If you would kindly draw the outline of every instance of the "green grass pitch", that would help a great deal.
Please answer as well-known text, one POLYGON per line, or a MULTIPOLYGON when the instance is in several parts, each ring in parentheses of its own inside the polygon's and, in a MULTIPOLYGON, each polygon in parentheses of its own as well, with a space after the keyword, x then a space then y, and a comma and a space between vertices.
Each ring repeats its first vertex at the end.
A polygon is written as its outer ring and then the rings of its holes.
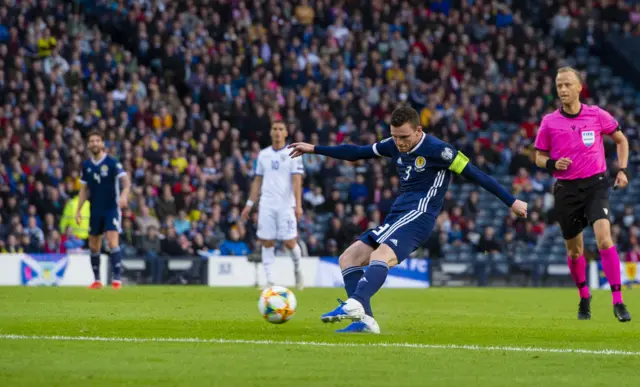
MULTIPOLYGON (((574 289, 481 289, 469 288, 414 290, 383 289, 374 299, 373 306, 382 329, 382 335, 339 335, 332 332, 346 324, 323 325, 318 316, 336 306, 336 297, 343 297, 342 289, 309 289, 297 292, 298 308, 295 318, 283 325, 270 325, 257 312, 258 290, 196 287, 131 287, 116 291, 109 288, 97 291, 78 288, 0 288, 0 386, 269 386, 507 386, 575 386, 636 385, 640 379, 640 326, 634 321, 623 325, 614 319, 609 292, 597 291, 594 296, 591 321, 576 321, 577 293, 574 289)), ((640 319, 640 295, 637 289, 623 294, 631 312, 640 319)))

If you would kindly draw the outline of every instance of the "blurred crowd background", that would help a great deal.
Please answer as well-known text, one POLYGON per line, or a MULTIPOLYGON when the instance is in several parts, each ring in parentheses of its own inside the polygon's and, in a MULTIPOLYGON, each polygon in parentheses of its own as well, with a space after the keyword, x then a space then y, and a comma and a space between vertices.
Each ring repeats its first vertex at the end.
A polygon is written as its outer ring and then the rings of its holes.
MULTIPOLYGON (((640 96, 631 81, 632 76, 605 62, 610 39, 632 39, 640 34, 640 5, 634 1, 468 0, 244 0, 75 0, 1 0, 0 11, 0 252, 61 253, 83 248, 88 229, 89 207, 83 209, 83 223, 75 224, 80 164, 87 156, 84 135, 94 128, 105 133, 107 151, 122 162, 134 182, 130 208, 124 211, 122 242, 127 256, 149 255, 185 256, 211 252, 240 256, 256 251, 256 213, 245 225, 238 219, 254 174, 258 150, 270 145, 269 129, 272 119, 285 119, 291 140, 323 144, 369 144, 388 137, 390 113, 401 102, 418 109, 424 130, 454 145, 530 205, 529 219, 517 221, 500 202, 461 178, 455 178, 432 238, 416 255, 451 261, 472 259, 487 252, 514 265, 540 259, 564 262, 563 242, 554 220, 551 176, 534 166, 532 146, 541 117, 557 108, 554 83, 555 68, 573 64, 584 74, 583 102, 601 105, 617 118, 631 142, 632 174, 640 165, 638 126, 640 96)), ((379 224, 389 210, 400 187, 393 163, 383 159, 353 163, 337 161, 317 155, 305 155, 304 216, 298 227, 305 256, 338 255, 362 232, 379 224)), ((637 261, 640 180, 633 180, 628 190, 613 194, 614 237, 624 257, 637 261)), ((606 142, 611 172, 617 169, 614 143, 606 142)), ((595 250, 592 234, 586 234, 587 246, 595 250)))

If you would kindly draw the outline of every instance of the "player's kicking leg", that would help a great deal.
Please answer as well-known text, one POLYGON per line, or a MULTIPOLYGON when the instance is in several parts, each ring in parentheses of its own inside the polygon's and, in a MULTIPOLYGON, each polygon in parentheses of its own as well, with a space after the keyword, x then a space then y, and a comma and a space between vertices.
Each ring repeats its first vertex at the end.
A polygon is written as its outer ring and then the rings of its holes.
POLYGON ((594 222, 593 227, 596 235, 596 239, 601 258, 603 270, 611 288, 614 316, 621 322, 627 322, 631 320, 631 316, 623 302, 622 295, 620 266, 620 262, 617 250, 611 238, 610 223, 609 219, 600 219, 594 222))
POLYGON ((410 255, 416 248, 427 240, 435 224, 436 214, 433 212, 414 211, 392 212, 377 229, 368 231, 361 236, 359 241, 350 247, 358 257, 352 261, 345 257, 341 266, 348 294, 351 280, 351 276, 360 278, 357 282, 355 289, 347 301, 334 310, 323 315, 322 320, 326 322, 344 319, 366 322, 369 318, 375 322, 371 309, 370 299, 383 285, 388 274, 388 270, 410 255), (361 266, 367 262, 369 266, 363 276, 358 271, 357 265, 361 266), (369 259, 362 262, 368 254, 369 259))
MULTIPOLYGON (((364 274, 363 266, 368 264, 374 248, 361 241, 356 241, 340 256, 339 262, 343 277, 347 299, 351 297, 356 290, 358 283, 364 274)), ((361 320, 353 322, 345 328, 335 331, 341 333, 380 333, 380 329, 378 324, 374 318, 370 303, 365 310, 365 315, 361 320)))
POLYGON ((94 275, 94 279, 93 283, 88 287, 91 289, 99 289, 103 288, 100 276, 100 255, 102 240, 102 233, 97 235, 89 235, 88 241, 90 252, 90 258, 92 270, 94 275))
POLYGON ((302 275, 300 268, 301 254, 301 249, 298 244, 296 239, 291 239, 283 241, 287 251, 292 259, 294 266, 294 274, 296 286, 297 290, 302 290, 304 287, 304 283, 302 275))
POLYGON ((382 286, 386 280, 389 268, 397 264, 397 259, 394 251, 387 244, 381 244, 378 248, 371 253, 369 267, 358 282, 355 290, 348 300, 332 311, 324 314, 321 318, 324 322, 339 321, 343 319, 348 319, 356 321, 362 321, 366 319, 365 309, 370 309, 370 299, 382 286))
MULTIPOLYGON (((364 274, 363 266, 369 265, 372 253, 379 245, 377 238, 381 235, 375 230, 369 230, 360 236, 359 240, 355 242, 347 248, 339 258, 339 263, 342 273, 347 299, 351 298, 355 292, 359 282, 363 278, 364 274)), ((330 312, 320 317, 323 322, 331 322, 340 321, 345 317, 339 314, 335 316, 330 312)), ((373 318, 373 314, 370 302, 366 307, 364 314, 373 318)), ((385 221, 395 219, 391 215, 385 221)), ((344 304, 340 299, 340 304, 344 304)))

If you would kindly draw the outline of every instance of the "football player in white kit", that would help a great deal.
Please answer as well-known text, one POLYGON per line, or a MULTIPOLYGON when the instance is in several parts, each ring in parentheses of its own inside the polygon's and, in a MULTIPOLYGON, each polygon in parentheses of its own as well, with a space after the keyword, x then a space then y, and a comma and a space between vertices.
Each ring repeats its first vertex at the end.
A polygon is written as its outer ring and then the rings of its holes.
POLYGON ((260 196, 258 215, 258 225, 257 236, 262 246, 261 254, 267 282, 269 286, 274 285, 273 281, 272 266, 275 261, 275 240, 283 241, 286 249, 293 260, 296 285, 297 289, 302 289, 303 281, 300 270, 301 249, 297 242, 297 224, 303 212, 302 207, 302 182, 304 170, 301 158, 291 159, 286 147, 287 130, 284 121, 274 121, 271 127, 270 133, 272 140, 272 146, 264 149, 258 155, 255 179, 252 184, 249 198, 241 214, 243 221, 247 220, 253 206, 260 196))

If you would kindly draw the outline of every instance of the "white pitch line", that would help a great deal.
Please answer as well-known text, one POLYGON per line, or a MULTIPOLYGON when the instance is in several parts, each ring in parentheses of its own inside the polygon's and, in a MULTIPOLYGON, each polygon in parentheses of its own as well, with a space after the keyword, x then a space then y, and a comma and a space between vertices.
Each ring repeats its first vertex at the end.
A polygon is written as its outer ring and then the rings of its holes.
POLYGON ((533 353, 557 353, 599 355, 608 356, 612 355, 633 356, 640 356, 640 352, 611 349, 594 350, 590 349, 550 348, 504 346, 486 346, 449 344, 443 345, 438 344, 386 343, 375 342, 371 343, 338 343, 326 342, 275 340, 204 339, 200 338, 138 338, 116 337, 72 336, 17 335, 13 334, 0 334, 0 340, 62 341, 114 342, 137 343, 194 343, 219 344, 279 345, 296 346, 306 346, 348 348, 372 347, 387 348, 437 349, 442 350, 493 351, 533 353))

